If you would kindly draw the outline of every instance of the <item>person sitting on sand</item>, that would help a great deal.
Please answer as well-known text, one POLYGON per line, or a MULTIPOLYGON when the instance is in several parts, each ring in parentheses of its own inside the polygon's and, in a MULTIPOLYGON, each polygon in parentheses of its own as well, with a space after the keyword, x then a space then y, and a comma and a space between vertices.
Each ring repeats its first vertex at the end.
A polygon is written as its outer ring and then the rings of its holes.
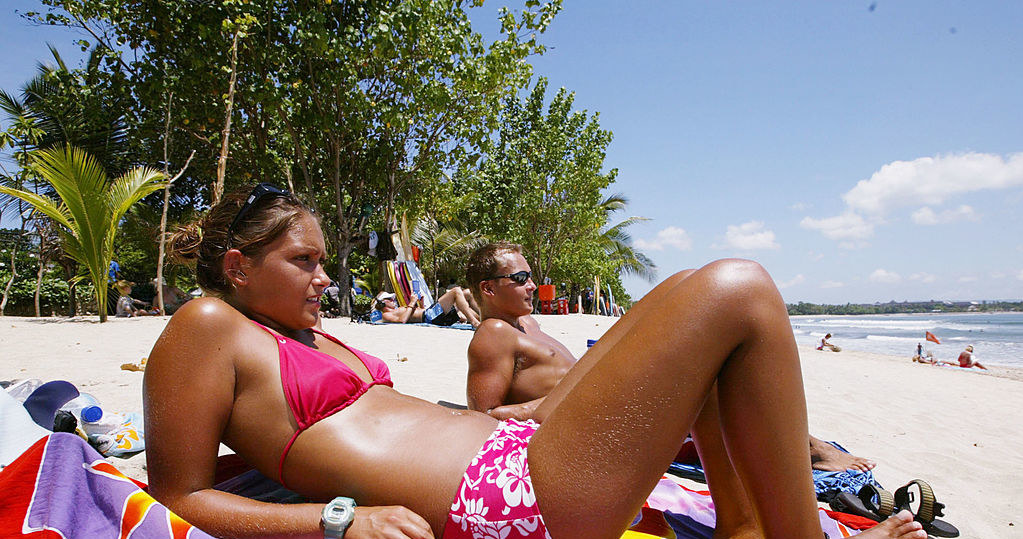
POLYGON ((973 359, 973 349, 972 345, 968 345, 963 352, 959 355, 958 360, 959 366, 963 368, 969 368, 976 367, 984 370, 988 370, 986 367, 973 359))
POLYGON ((121 296, 117 299, 115 317, 132 317, 158 314, 155 309, 151 309, 148 303, 132 298, 130 294, 135 283, 124 280, 120 280, 115 283, 115 287, 121 296))
MULTIPOLYGON (((179 516, 210 534, 224 537, 282 536, 367 538, 454 539, 485 536, 511 539, 620 538, 662 475, 715 385, 720 407, 719 434, 723 436, 730 461, 755 513, 745 535, 772 538, 823 538, 813 487, 808 479, 807 416, 799 360, 784 301, 764 269, 750 260, 715 261, 660 291, 663 302, 633 307, 594 349, 572 367, 536 410, 544 423, 501 421, 477 411, 454 411, 394 390, 385 362, 316 330, 322 292, 330 280, 324 269, 327 250, 318 217, 293 195, 262 183, 253 190, 228 193, 199 220, 174 233, 170 248, 176 259, 195 260, 198 281, 208 296, 187 302, 169 321, 149 356, 143 383, 149 493, 179 516), (222 442, 255 468, 313 502, 296 504, 270 504, 213 489, 218 450, 222 442), (685 361, 698 353, 702 361, 685 361)), ((860 538, 926 539, 926 534, 907 510, 860 534, 860 538)))
POLYGON ((398 305, 395 294, 388 292, 382 292, 377 295, 371 308, 380 311, 383 322, 398 323, 417 323, 424 322, 436 325, 445 326, 460 322, 466 322, 476 328, 480 322, 478 313, 469 303, 471 296, 464 290, 457 286, 448 290, 442 295, 429 307, 425 308, 416 306, 419 297, 414 295, 408 305, 403 307, 398 305))
POLYGON ((819 350, 823 350, 827 349, 833 352, 840 352, 842 348, 827 341, 833 336, 828 332, 821 340, 820 345, 815 349, 819 350))
MULTIPOLYGON (((536 320, 531 315, 533 294, 536 289, 520 245, 506 242, 495 242, 477 249, 468 259, 467 277, 482 307, 482 323, 475 333, 468 348, 467 404, 470 409, 484 412, 499 419, 531 419, 542 422, 535 412, 546 396, 570 370, 577 360, 563 344, 541 330, 536 320), (493 278, 494 274, 511 277, 493 278)), ((841 451, 823 440, 809 436, 812 468, 829 471, 853 470, 867 471, 877 466, 873 461, 841 451)), ((662 300, 666 289, 688 276, 694 270, 687 270, 676 275, 645 296, 640 302, 655 304, 662 300)), ((717 446, 712 449, 722 455, 725 447, 717 446)))

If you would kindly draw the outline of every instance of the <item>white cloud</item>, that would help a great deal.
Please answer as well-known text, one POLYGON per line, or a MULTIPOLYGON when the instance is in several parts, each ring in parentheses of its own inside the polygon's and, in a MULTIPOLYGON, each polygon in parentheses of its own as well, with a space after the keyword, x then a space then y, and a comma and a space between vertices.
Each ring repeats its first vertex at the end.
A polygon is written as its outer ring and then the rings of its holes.
POLYGON ((752 221, 739 225, 731 225, 727 226, 725 238, 725 247, 729 247, 745 251, 764 249, 777 249, 780 247, 775 241, 775 235, 773 231, 764 229, 764 223, 760 221, 752 221))
POLYGON ((878 283, 896 283, 901 281, 901 277, 898 273, 892 272, 879 268, 870 274, 869 279, 870 281, 878 283))
POLYGON ((1023 185, 1023 153, 1012 154, 1005 158, 997 154, 970 153, 932 156, 908 161, 895 161, 883 166, 868 179, 860 182, 842 197, 852 210, 873 214, 882 214, 894 208, 924 204, 937 205, 956 195, 974 191, 1002 189, 1017 185, 1023 185))
POLYGON ((917 224, 924 225, 934 225, 967 220, 970 221, 978 221, 979 217, 971 206, 967 205, 962 205, 955 209, 945 210, 939 213, 934 212, 930 207, 925 206, 913 212, 911 216, 912 220, 917 224))
POLYGON ((958 279, 958 282, 963 283, 970 283, 975 282, 979 279, 973 276, 963 276, 958 279))
POLYGON ((873 232, 873 224, 868 222, 860 215, 854 212, 848 211, 840 215, 821 219, 806 217, 799 223, 801 227, 822 232, 828 239, 841 240, 861 240, 871 236, 873 232))
POLYGON ((648 241, 641 239, 635 240, 634 245, 637 249, 644 250, 661 251, 668 247, 672 247, 680 251, 687 251, 692 249, 692 241, 687 232, 681 228, 670 226, 661 230, 657 234, 656 239, 648 241))
POLYGON ((1006 274, 1000 271, 993 271, 988 275, 993 279, 1004 279, 1006 276, 1006 274))
POLYGON ((829 289, 836 288, 841 288, 846 285, 842 282, 827 280, 829 281, 825 281, 821 284, 821 288, 829 289))
POLYGON ((803 283, 805 280, 805 276, 802 274, 798 274, 792 279, 788 281, 782 282, 777 282, 777 287, 780 289, 788 288, 789 287, 803 283))
POLYGON ((931 283, 935 282, 937 278, 935 275, 924 272, 918 272, 920 273, 915 273, 909 276, 909 279, 915 281, 919 281, 923 283, 931 283))
POLYGON ((1020 270, 1016 277, 1020 280, 1023 281, 1023 270, 1020 270))

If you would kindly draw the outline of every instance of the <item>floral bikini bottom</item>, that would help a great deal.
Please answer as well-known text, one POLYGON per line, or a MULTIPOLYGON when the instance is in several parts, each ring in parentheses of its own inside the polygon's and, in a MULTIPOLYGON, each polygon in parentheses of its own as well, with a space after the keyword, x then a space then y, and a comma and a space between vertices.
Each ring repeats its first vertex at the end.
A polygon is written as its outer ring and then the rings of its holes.
POLYGON ((507 420, 499 423, 497 428, 486 441, 465 472, 447 519, 443 534, 444 539, 474 539, 496 537, 512 539, 551 539, 536 502, 527 461, 527 444, 539 425, 532 421, 507 420))

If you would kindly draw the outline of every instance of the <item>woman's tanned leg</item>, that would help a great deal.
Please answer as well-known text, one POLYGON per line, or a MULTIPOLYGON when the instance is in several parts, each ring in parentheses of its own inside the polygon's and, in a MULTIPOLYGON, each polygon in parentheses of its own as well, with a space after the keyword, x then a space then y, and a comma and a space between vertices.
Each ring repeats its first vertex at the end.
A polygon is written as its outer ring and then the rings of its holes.
POLYGON ((821 537, 810 475, 806 415, 798 358, 784 304, 767 274, 756 263, 732 260, 713 263, 678 281, 654 307, 629 311, 628 330, 604 336, 582 361, 584 372, 550 394, 556 406, 547 416, 530 445, 530 465, 538 500, 553 537, 615 537, 626 527, 679 448, 680 442, 695 420, 716 381, 720 395, 721 421, 728 453, 748 493, 767 537, 821 537), (605 518, 592 519, 597 512, 605 518))
MULTIPOLYGON (((738 533, 745 533, 758 530, 756 519, 742 484, 731 465, 721 436, 716 391, 707 399, 692 428, 692 432, 703 467, 709 479, 709 486, 716 510, 717 533, 722 537, 739 537, 738 533)), ((661 308, 669 300, 672 289, 696 270, 689 269, 676 273, 658 285, 633 306, 629 313, 608 330, 594 347, 599 354, 604 342, 615 342, 631 332, 636 323, 664 314, 661 308)), ((572 385, 593 365, 584 357, 582 364, 575 368, 563 384, 572 385)), ((539 412, 543 418, 558 403, 549 396, 539 412)), ((677 445, 683 444, 681 438, 677 445)))

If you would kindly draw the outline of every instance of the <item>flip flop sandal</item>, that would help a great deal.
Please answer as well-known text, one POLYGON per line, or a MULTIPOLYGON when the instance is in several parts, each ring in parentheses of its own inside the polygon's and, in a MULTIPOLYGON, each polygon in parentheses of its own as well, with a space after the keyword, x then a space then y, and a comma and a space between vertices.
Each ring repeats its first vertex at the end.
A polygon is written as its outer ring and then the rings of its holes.
POLYGON ((868 483, 862 487, 856 495, 846 492, 842 492, 829 504, 832 510, 863 517, 879 522, 884 520, 894 512, 894 499, 892 493, 868 483), (875 496, 878 501, 874 502, 875 496))
POLYGON ((937 502, 931 486, 923 480, 915 479, 895 491, 894 500, 896 511, 907 510, 914 514, 914 519, 922 524, 924 531, 931 535, 939 537, 957 537, 961 534, 956 527, 949 523, 934 517, 943 515, 944 504, 937 502), (916 511, 911 510, 915 495, 910 489, 915 484, 919 492, 919 504, 916 511))

